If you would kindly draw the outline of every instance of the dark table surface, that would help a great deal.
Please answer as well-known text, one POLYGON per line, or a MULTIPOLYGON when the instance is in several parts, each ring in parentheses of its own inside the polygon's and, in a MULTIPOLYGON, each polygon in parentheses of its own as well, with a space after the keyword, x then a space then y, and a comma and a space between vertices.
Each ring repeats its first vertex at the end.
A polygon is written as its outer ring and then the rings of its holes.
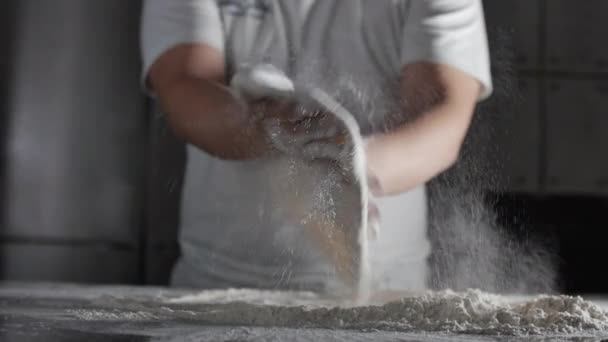
MULTIPOLYGON (((157 298, 172 298, 192 293, 191 291, 144 287, 114 287, 82 286, 63 284, 40 284, 6 283, 0 285, 0 341, 43 341, 47 342, 64 341, 265 341, 417 341, 425 342, 442 341, 608 341, 608 333, 583 336, 501 337, 436 334, 418 334, 383 331, 366 332, 351 330, 307 329, 265 327, 208 326, 191 319, 183 312, 164 310, 161 316, 156 310, 161 305, 157 298)), ((601 305, 608 308, 608 301, 595 300, 601 305)))

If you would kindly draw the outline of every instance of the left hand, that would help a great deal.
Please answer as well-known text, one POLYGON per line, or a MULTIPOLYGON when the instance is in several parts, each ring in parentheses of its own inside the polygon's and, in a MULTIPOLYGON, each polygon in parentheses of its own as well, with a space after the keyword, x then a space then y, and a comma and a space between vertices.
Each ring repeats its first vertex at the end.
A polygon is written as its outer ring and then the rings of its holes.
MULTIPOLYGON (((267 123, 274 144, 281 151, 286 154, 313 161, 332 161, 337 163, 345 176, 344 180, 349 183, 358 182, 355 178, 362 175, 353 175, 356 155, 354 148, 354 142, 346 124, 330 112, 320 109, 312 109, 290 102, 291 103, 276 104, 275 110, 279 113, 284 113, 274 117, 287 118, 286 120, 275 120, 267 123)), ((374 197, 381 195, 381 188, 379 183, 370 168, 367 168, 366 179, 368 195, 368 207, 367 212, 368 237, 371 241, 376 239, 380 230, 381 216, 374 197)), ((365 142, 363 142, 363 149, 365 149, 365 142)))
POLYGON ((350 162, 352 148, 347 127, 332 114, 325 110, 306 105, 293 101, 276 103, 264 106, 267 114, 263 122, 264 127, 271 142, 277 150, 291 156, 296 156, 303 159, 313 161, 325 160, 338 162, 341 167, 346 167, 350 162))

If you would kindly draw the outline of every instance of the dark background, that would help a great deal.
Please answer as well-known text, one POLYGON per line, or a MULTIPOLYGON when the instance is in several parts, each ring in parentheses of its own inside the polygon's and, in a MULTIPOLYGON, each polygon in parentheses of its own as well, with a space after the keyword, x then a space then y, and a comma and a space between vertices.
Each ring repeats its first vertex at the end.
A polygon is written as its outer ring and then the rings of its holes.
MULTIPOLYGON (((4 0, 0 5, 0 210, 0 280, 44 280, 101 283, 165 284, 178 250, 175 240, 184 153, 153 106, 139 90, 139 0, 4 0)), ((546 241, 557 262, 559 291, 608 293, 608 272, 604 271, 604 245, 608 235, 608 133, 608 53, 606 17, 608 2, 601 0, 488 0, 484 2, 494 61, 496 95, 481 107, 469 140, 471 160, 466 159, 442 178, 457 178, 461 187, 470 184, 497 213, 496 220, 524 241, 529 236, 546 241)), ((431 202, 439 194, 431 185, 431 202)))

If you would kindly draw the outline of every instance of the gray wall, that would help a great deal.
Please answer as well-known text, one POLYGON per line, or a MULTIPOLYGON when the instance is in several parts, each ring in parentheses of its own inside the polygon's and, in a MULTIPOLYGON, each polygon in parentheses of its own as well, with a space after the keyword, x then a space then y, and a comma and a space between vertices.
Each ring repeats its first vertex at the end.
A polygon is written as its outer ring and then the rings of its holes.
POLYGON ((15 11, 11 25, 14 44, 7 62, 9 90, 5 95, 3 117, 5 122, 3 195, 5 199, 0 230, 0 279, 33 279, 96 282, 140 282, 142 277, 140 270, 145 206, 147 127, 146 103, 138 87, 139 70, 138 35, 140 5, 138 1, 109 0, 97 1, 66 0, 56 1, 8 1, 15 11))
POLYGON ((498 128, 495 140, 502 150, 497 158, 503 166, 501 176, 509 191, 549 194, 585 194, 608 195, 608 75, 608 46, 605 42, 608 35, 606 16, 608 12, 608 2, 603 0, 574 1, 570 0, 513 0, 507 1, 485 0, 485 5, 488 26, 506 28, 513 34, 514 40, 516 69, 520 79, 520 98, 514 97, 513 101, 520 102, 518 109, 496 122, 498 128))

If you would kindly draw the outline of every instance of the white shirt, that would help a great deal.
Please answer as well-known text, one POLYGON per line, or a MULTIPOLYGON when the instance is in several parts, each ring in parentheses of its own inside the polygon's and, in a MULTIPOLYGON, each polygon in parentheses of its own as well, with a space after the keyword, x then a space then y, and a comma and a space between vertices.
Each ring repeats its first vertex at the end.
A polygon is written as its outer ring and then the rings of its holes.
MULTIPOLYGON (((229 76, 240 64, 272 63, 298 82, 313 84, 331 94, 355 115, 364 133, 381 130, 396 102, 391 95, 403 65, 423 61, 451 65, 478 79, 483 88, 480 99, 487 97, 492 88, 483 10, 480 0, 145 0, 142 30, 143 78, 158 57, 172 47, 185 43, 205 43, 225 54, 229 76)), ((269 194, 269 175, 279 171, 260 161, 224 161, 216 159, 189 145, 181 214, 180 241, 182 256, 174 275, 175 284, 202 287, 241 286, 252 287, 298 287, 324 281, 331 273, 297 228, 286 224, 273 214, 275 204, 269 194)), ((426 261, 430 248, 426 233, 426 198, 423 186, 407 193, 381 200, 379 204, 382 220, 381 237, 370 245, 372 269, 383 287, 415 289, 424 288, 426 273, 426 261)))

